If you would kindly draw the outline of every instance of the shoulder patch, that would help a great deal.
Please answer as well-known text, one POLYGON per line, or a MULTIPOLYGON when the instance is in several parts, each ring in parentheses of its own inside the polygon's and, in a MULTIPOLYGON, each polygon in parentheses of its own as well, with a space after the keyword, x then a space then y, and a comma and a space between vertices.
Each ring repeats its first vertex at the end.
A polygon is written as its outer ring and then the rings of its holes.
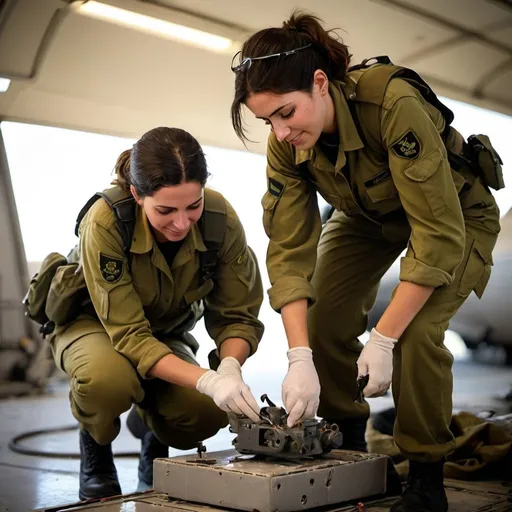
POLYGON ((237 264, 241 265, 245 265, 247 261, 248 258, 247 251, 244 251, 244 253, 240 255, 237 259, 237 264))
POLYGON ((121 277, 123 273, 124 267, 124 260, 105 255, 102 253, 100 253, 100 269, 102 276, 106 281, 110 283, 114 283, 118 281, 121 277))
POLYGON ((284 185, 274 179, 269 177, 268 188, 269 193, 274 196, 279 198, 282 194, 284 189, 284 185))
POLYGON ((394 153, 399 157, 407 159, 413 159, 417 158, 420 153, 421 149, 421 145, 417 137, 413 131, 409 130, 396 141, 391 147, 394 153))

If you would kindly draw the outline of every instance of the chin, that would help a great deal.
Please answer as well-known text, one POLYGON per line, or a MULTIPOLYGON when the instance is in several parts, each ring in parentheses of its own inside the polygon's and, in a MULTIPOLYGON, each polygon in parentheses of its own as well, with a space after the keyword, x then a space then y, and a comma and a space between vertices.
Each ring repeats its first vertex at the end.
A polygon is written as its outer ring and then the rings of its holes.
POLYGON ((308 134, 307 136, 303 136, 300 144, 296 145, 297 149, 306 150, 313 148, 317 141, 319 137, 312 136, 308 134))
POLYGON ((177 234, 165 228, 159 230, 160 234, 164 237, 166 241, 169 241, 174 242, 183 240, 187 235, 189 231, 186 232, 181 234, 177 234))
POLYGON ((170 233, 166 233, 165 235, 168 241, 177 242, 177 241, 181 241, 187 237, 188 231, 187 233, 178 235, 170 233))

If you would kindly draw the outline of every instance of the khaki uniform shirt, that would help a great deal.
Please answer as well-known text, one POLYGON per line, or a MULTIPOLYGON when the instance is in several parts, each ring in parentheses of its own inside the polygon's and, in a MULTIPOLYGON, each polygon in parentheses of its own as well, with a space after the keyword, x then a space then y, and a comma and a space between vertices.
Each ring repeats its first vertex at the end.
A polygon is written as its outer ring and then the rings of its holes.
MULTIPOLYGON (((170 268, 157 245, 145 213, 136 205, 136 221, 130 253, 130 268, 127 262, 114 214, 104 200, 98 200, 91 208, 81 223, 79 230, 80 242, 80 257, 87 286, 95 313, 109 336, 116 350, 128 358, 143 378, 147 378, 147 373, 158 360, 172 351, 161 339, 190 330, 200 313, 200 300, 204 299, 204 316, 206 328, 218 347, 228 338, 238 337, 248 341, 253 354, 263 334, 263 325, 257 318, 263 298, 262 285, 256 259, 248 247, 242 225, 233 208, 226 202, 227 217, 225 239, 218 253, 218 263, 214 279, 200 284, 200 253, 207 250, 198 225, 194 225, 185 239, 170 268)), ((219 193, 205 188, 205 196, 219 193)))
POLYGON ((270 239, 267 260, 268 270, 272 286, 269 292, 271 305, 277 311, 292 301, 306 298, 312 303, 315 299, 315 292, 310 282, 316 263, 316 252, 321 230, 316 191, 330 204, 350 216, 363 216, 382 226, 385 234, 387 227, 401 226, 406 229, 407 251, 401 262, 400 280, 436 287, 451 283, 456 268, 463 257, 465 237, 464 221, 458 194, 465 182, 464 178, 450 168, 441 134, 446 124, 440 112, 423 99, 418 90, 402 79, 391 80, 380 108, 380 133, 385 150, 380 153, 363 143, 346 100, 354 97, 359 74, 350 73, 345 83, 337 82, 330 83, 330 93, 333 99, 340 144, 335 166, 331 164, 318 145, 308 150, 299 150, 288 142, 279 143, 272 132, 269 138, 267 152, 268 190, 263 197, 264 227, 270 239))

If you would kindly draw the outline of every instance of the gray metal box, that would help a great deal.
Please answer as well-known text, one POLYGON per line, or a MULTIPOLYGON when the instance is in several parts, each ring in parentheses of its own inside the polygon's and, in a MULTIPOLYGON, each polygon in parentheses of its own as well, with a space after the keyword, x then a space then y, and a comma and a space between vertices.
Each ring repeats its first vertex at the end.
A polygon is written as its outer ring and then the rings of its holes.
POLYGON ((154 492, 165 493, 170 497, 193 502, 248 511, 269 512, 292 512, 330 505, 383 493, 386 487, 386 474, 387 458, 380 455, 340 450, 336 450, 318 459, 298 461, 254 460, 252 456, 241 456, 233 450, 208 453, 208 458, 216 460, 215 464, 207 465, 190 461, 195 457, 188 455, 165 459, 156 459, 154 463, 154 492))

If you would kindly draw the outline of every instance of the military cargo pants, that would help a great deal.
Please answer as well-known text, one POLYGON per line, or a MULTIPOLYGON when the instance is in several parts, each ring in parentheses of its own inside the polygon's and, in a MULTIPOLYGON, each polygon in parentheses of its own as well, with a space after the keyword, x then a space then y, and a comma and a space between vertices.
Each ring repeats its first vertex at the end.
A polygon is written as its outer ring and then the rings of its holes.
MULTIPOLYGON (((99 444, 109 444, 119 433, 116 419, 135 403, 139 405, 139 412, 146 424, 164 444, 182 450, 194 448, 197 443, 214 435, 228 423, 227 415, 217 407, 211 399, 195 390, 182 387, 157 379, 141 380, 129 360, 115 350, 110 339, 99 322, 90 318, 76 320, 63 334, 61 340, 56 339, 54 344, 65 343, 68 336, 75 336, 80 330, 84 333, 63 351, 61 363, 63 370, 70 376, 70 400, 72 413, 82 427, 86 429, 99 444)), ((175 355, 192 364, 198 365, 190 348, 179 337, 165 341, 175 355)))
MULTIPOLYGON (((444 344, 444 334, 452 317, 472 291, 481 294, 490 275, 491 255, 499 229, 499 213, 492 198, 482 187, 480 192, 488 201, 487 207, 470 208, 464 212, 466 224, 466 244, 464 258, 458 267, 453 281, 450 285, 437 288, 399 340, 394 349, 392 391, 397 413, 393 439, 406 458, 422 461, 437 461, 454 450, 454 437, 449 428, 452 412, 452 355, 444 344)), ((348 217, 336 211, 324 228, 318 248, 318 260, 313 281, 317 294, 317 301, 309 310, 309 336, 321 385, 319 415, 342 425, 344 419, 366 419, 370 413, 368 403, 355 403, 357 370, 356 362, 363 346, 357 338, 366 330, 368 313, 374 303, 381 278, 405 248, 407 241, 393 242, 382 233, 387 231, 364 217, 348 217)))

